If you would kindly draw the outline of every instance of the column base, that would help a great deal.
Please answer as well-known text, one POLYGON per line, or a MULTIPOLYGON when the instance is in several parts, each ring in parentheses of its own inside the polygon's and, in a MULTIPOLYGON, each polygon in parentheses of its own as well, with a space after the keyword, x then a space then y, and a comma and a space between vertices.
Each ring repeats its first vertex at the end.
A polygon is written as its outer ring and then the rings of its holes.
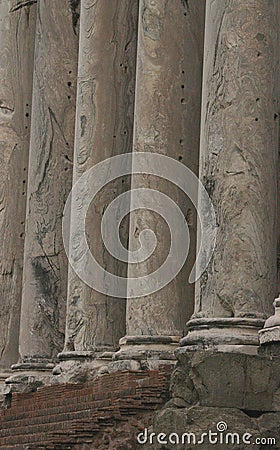
POLYGON ((271 327, 265 328, 259 331, 260 344, 259 353, 260 354, 275 356, 280 356, 280 326, 274 326, 276 327, 271 327))
POLYGON ((187 324, 188 333, 180 342, 180 346, 190 349, 202 350, 210 348, 214 348, 220 351, 232 352, 232 351, 257 354, 259 342, 258 331, 264 326, 264 320, 260 319, 246 318, 200 318, 190 320, 187 324))
POLYGON ((40 361, 29 360, 29 361, 18 363, 11 366, 12 371, 9 377, 5 379, 5 384, 2 389, 2 393, 6 396, 15 392, 20 393, 27 393, 36 391, 40 386, 46 385, 50 383, 50 379, 54 365, 54 363, 49 360, 38 360, 40 361))
POLYGON ((180 336, 150 336, 140 335, 138 336, 126 336, 120 339, 120 350, 114 354, 112 364, 109 365, 109 371, 150 369, 151 370, 156 369, 160 366, 170 364, 174 366, 176 362, 175 351, 179 344, 180 336))
POLYGON ((274 302, 275 314, 267 319, 265 323, 264 328, 259 331, 260 346, 259 353, 274 356, 280 356, 280 298, 277 298, 274 302))
MULTIPOLYGON (((153 432, 169 434, 176 433, 181 436, 185 433, 190 433, 184 437, 192 439, 191 433, 195 434, 196 445, 192 445, 193 441, 185 441, 185 445, 175 445, 179 449, 196 449, 202 434, 205 433, 202 449, 206 450, 214 448, 219 449, 229 448, 233 450, 255 448, 270 448, 275 449, 279 448, 280 438, 279 422, 280 418, 280 358, 256 355, 221 352, 212 350, 201 351, 181 349, 177 353, 178 363, 171 377, 171 387, 172 399, 165 405, 163 409, 155 414, 153 432), (226 441, 217 441, 215 446, 209 442, 209 431, 216 433, 223 432, 236 433, 240 434, 240 446, 236 440, 226 445, 226 441), (276 445, 267 447, 254 445, 256 437, 267 437, 276 438, 276 445), (242 442, 243 433, 249 433, 253 436, 250 442, 242 442)), ((153 449, 163 448, 154 439, 153 449)))
POLYGON ((58 357, 60 361, 54 368, 52 372, 51 384, 76 383, 81 383, 93 380, 96 376, 107 372, 107 366, 112 361, 113 351, 106 349, 108 350, 92 351, 65 351, 59 354, 58 357))
POLYGON ((4 391, 5 383, 6 379, 10 377, 12 375, 12 371, 10 370, 1 369, 3 370, 1 371, 0 372, 0 403, 3 405, 2 401, 3 402, 5 398, 4 391))

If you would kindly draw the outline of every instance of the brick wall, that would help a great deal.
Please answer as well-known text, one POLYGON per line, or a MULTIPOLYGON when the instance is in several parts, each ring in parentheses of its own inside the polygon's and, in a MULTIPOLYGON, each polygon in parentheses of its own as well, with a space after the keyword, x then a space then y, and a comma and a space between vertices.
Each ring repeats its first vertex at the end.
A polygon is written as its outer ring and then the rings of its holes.
POLYGON ((27 394, 14 394, 10 409, 1 410, 1 429, 0 448, 5 450, 28 449, 38 450, 43 449, 66 449, 133 450, 137 449, 136 433, 151 425, 152 413, 157 409, 169 398, 169 389, 170 367, 164 367, 155 371, 121 372, 103 376, 91 383, 85 384, 69 384, 43 387, 36 392, 27 394))

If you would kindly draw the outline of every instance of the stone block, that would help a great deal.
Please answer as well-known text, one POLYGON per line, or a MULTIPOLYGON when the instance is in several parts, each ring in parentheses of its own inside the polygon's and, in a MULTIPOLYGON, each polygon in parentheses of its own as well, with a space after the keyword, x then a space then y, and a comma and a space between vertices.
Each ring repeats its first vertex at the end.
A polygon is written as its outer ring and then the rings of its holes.
POLYGON ((177 355, 179 361, 172 376, 171 387, 173 398, 182 398, 189 406, 197 404, 207 406, 224 408, 228 407, 251 411, 280 411, 280 358, 263 355, 255 355, 239 353, 229 353, 209 351, 201 352, 179 351, 177 355))

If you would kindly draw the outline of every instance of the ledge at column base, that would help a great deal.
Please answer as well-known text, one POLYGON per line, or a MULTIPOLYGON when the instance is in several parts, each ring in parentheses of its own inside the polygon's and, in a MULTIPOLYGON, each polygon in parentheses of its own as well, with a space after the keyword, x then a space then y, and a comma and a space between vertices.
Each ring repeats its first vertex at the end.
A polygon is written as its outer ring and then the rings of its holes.
POLYGON ((269 327, 261 329, 259 332, 259 334, 260 344, 263 345, 275 343, 275 344, 278 343, 280 344, 280 326, 272 326, 274 327, 269 327))
POLYGON ((99 351, 79 351, 63 352, 58 355, 60 362, 54 368, 52 372, 51 384, 80 383, 91 381, 98 375, 103 373, 107 373, 107 366, 112 361, 113 351, 105 350, 99 351))
POLYGON ((275 327, 265 328, 259 331, 260 345, 258 352, 261 355, 276 356, 280 356, 280 326, 275 327))
POLYGON ((179 344, 180 336, 145 336, 141 335, 139 336, 126 336, 120 339, 120 350, 114 354, 113 361, 132 360, 137 361, 142 364, 145 361, 154 361, 156 365, 156 361, 176 361, 175 353, 174 353, 179 344))
POLYGON ((22 362, 24 363, 20 363, 14 364, 11 367, 11 368, 13 372, 20 371, 50 371, 54 368, 55 364, 52 362, 22 362))
POLYGON ((10 376, 5 380, 5 384, 2 389, 2 393, 6 396, 13 393, 27 393, 34 392, 40 387, 50 384, 51 373, 51 367, 48 371, 45 367, 43 370, 36 369, 30 370, 26 370, 17 368, 17 373, 10 376))
POLYGON ((150 358, 146 359, 139 359, 137 360, 133 359, 129 359, 113 360, 107 367, 107 373, 124 372, 126 371, 135 372, 151 370, 160 370, 161 368, 169 366, 171 371, 176 364, 176 360, 172 359, 155 359, 150 358))
POLYGON ((178 362, 172 375, 171 384, 172 397, 180 402, 182 406, 188 407, 197 405, 224 408, 228 407, 243 410, 267 412, 280 412, 280 357, 241 353, 213 351, 209 349, 205 351, 189 350, 179 348, 177 354, 178 362))
POLYGON ((64 351, 58 354, 58 358, 60 361, 75 360, 93 360, 95 356, 95 352, 93 351, 64 351))
POLYGON ((234 352, 234 347, 238 351, 246 352, 246 345, 250 354, 254 345, 256 349, 259 345, 259 337, 258 333, 264 324, 264 320, 260 319, 240 318, 226 318, 216 319, 203 318, 199 319, 193 319, 189 321, 187 325, 188 329, 188 334, 180 340, 180 347, 194 347, 198 350, 202 350, 213 347, 221 350, 224 346, 225 351, 231 348, 234 352))
POLYGON ((0 403, 2 403, 4 401, 5 395, 3 391, 4 387, 5 387, 5 383, 6 379, 10 377, 12 375, 12 371, 10 370, 6 370, 2 369, 4 370, 0 371, 0 403))
POLYGON ((269 412, 265 413, 254 411, 241 410, 236 408, 198 406, 198 405, 187 408, 177 407, 174 401, 170 401, 164 408, 155 413, 152 429, 148 429, 142 439, 147 438, 147 447, 143 444, 143 448, 153 448, 153 450, 160 450, 164 448, 170 449, 175 448, 179 450, 196 450, 200 448, 204 450, 222 450, 226 449, 231 450, 268 449, 275 450, 279 449, 280 435, 280 430, 279 426, 280 416, 279 412, 273 413, 269 412), (264 441, 257 443, 259 438, 271 438, 275 439, 276 444, 264 445, 264 441), (167 445, 158 444, 157 437, 164 439, 160 433, 164 433, 168 441, 167 445), (173 443, 168 442, 170 437, 173 443), (150 434, 155 432, 155 436, 150 434), (152 444, 149 442, 152 438, 152 444))
POLYGON ((186 353, 196 351, 208 351, 208 350, 216 352, 235 353, 240 353, 252 355, 259 355, 259 347, 256 345, 234 345, 228 344, 220 345, 216 344, 204 345, 195 345, 189 345, 180 347, 175 350, 175 355, 177 359, 179 355, 186 353))

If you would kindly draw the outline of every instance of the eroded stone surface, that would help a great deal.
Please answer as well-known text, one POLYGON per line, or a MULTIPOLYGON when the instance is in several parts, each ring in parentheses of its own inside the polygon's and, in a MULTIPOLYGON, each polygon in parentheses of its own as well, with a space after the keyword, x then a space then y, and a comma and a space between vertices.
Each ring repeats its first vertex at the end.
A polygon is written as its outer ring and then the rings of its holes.
POLYGON ((0 143, 0 233, 1 237, 0 260, 0 368, 7 368, 18 360, 18 345, 21 293, 25 218, 26 192, 30 127, 31 102, 32 98, 33 58, 36 6, 31 4, 23 9, 12 11, 18 2, 2 0, 0 4, 0 143))
POLYGON ((70 4, 67 0, 61 0, 59 8, 56 0, 38 1, 35 54, 31 134, 27 198, 27 214, 24 263, 23 292, 20 331, 20 355, 22 361, 54 358, 63 347, 66 309, 67 261, 63 246, 61 225, 64 205, 72 184, 72 172, 75 119, 75 88, 77 73, 78 36, 72 21, 73 13, 70 4))
POLYGON ((187 406, 200 405, 224 408, 228 407, 247 410, 264 411, 280 411, 279 397, 280 393, 280 370, 279 357, 270 357, 238 353, 216 352, 210 350, 202 352, 197 351, 177 353, 179 362, 172 376, 171 387, 173 399, 182 399, 187 406))
POLYGON ((203 86, 200 174, 212 201, 217 215, 217 238, 215 251, 212 260, 200 282, 197 294, 195 313, 195 317, 246 317, 265 318, 271 314, 271 307, 276 291, 276 222, 278 127, 277 117, 278 107, 278 43, 277 39, 278 21, 278 2, 229 0, 222 3, 218 1, 207 2, 206 24, 205 67, 203 86))

